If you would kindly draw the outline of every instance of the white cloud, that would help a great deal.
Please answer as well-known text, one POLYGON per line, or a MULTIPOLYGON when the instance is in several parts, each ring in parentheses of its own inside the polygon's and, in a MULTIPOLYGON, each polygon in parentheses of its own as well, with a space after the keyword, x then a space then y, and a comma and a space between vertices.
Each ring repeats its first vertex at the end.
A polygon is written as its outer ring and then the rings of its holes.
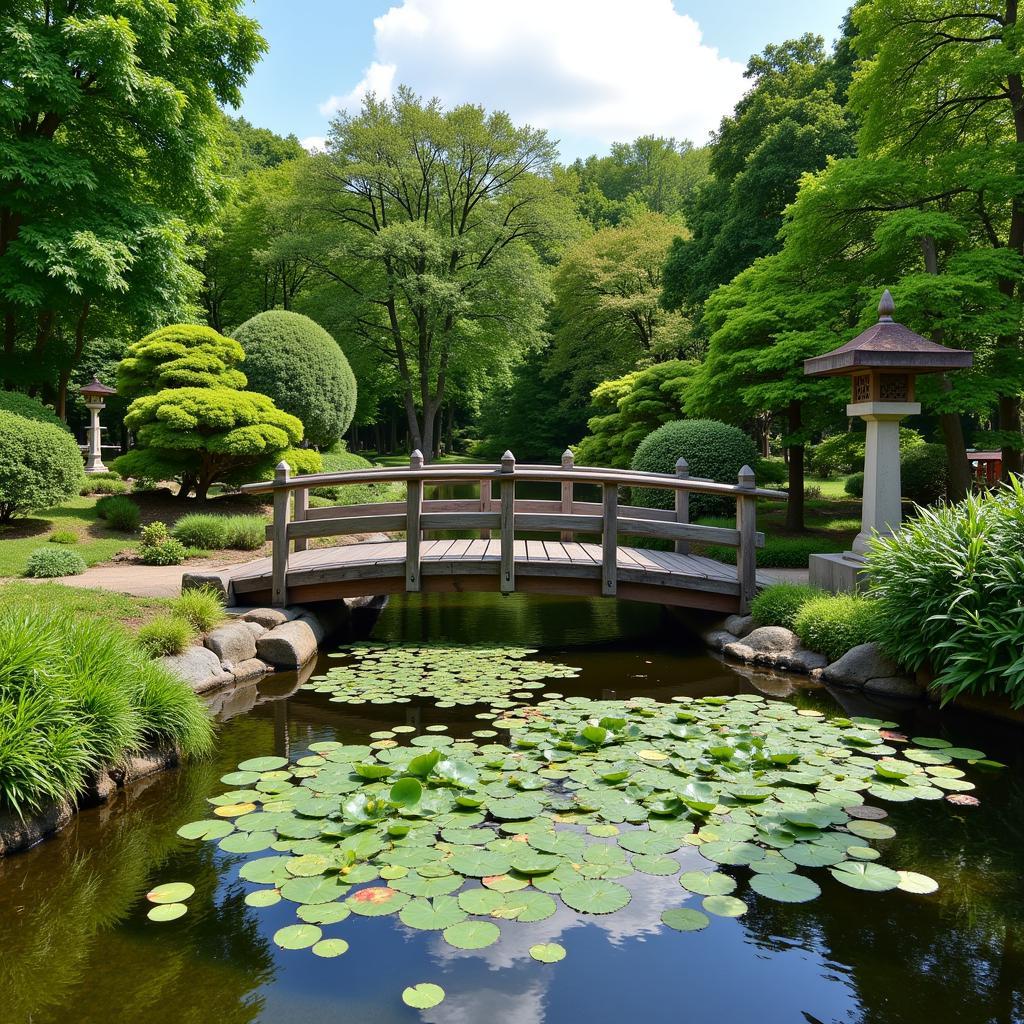
POLYGON ((319 135, 313 135, 300 140, 301 146, 311 153, 325 150, 327 141, 325 136, 319 135))
POLYGON ((649 133, 686 137, 702 143, 744 92, 743 66, 703 44, 699 26, 691 17, 676 12, 670 0, 522 0, 510 4, 472 0, 403 0, 375 20, 375 58, 360 81, 344 95, 333 96, 319 107, 326 116, 340 110, 355 112, 368 91, 387 97, 400 82, 427 96, 438 96, 447 106, 468 101, 507 111, 517 121, 548 129, 553 137, 563 139, 563 156, 649 133))

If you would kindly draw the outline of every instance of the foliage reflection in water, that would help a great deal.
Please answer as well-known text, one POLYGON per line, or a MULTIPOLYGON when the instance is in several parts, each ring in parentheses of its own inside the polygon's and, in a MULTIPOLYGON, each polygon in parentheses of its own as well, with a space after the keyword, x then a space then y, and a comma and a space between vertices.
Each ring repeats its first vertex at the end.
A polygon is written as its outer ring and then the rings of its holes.
MULTIPOLYGON (((223 789, 216 780, 246 758, 269 755, 300 757, 313 742, 366 743, 371 732, 446 724, 446 735, 462 739, 481 727, 474 708, 437 709, 430 703, 347 707, 307 690, 288 700, 264 704, 224 725, 216 761, 152 780, 108 810, 86 813, 66 834, 0 867, 0 925, 7 940, 0 968, 0 1017, 14 1021, 110 1020, 185 1021, 397 1020, 608 1021, 639 1015, 650 1021, 677 1020, 684 1002, 698 1019, 859 1021, 1020 1020, 1021 953, 1014 940, 1024 896, 1019 870, 1021 799, 1020 732, 965 718, 852 705, 844 712, 896 719, 910 736, 934 735, 1015 763, 1005 772, 977 777, 981 806, 959 810, 942 801, 889 805, 897 836, 885 842, 884 863, 913 868, 936 878, 942 888, 934 895, 856 893, 824 877, 819 899, 792 907, 751 896, 744 917, 718 918, 697 934, 680 934, 661 925, 660 912, 686 897, 676 878, 644 875, 625 910, 604 916, 579 915, 563 907, 545 921, 502 929, 502 940, 480 951, 450 947, 438 933, 408 929, 395 919, 353 918, 330 932, 345 933, 352 947, 336 960, 274 947, 274 932, 296 922, 294 904, 247 908, 237 871, 251 857, 177 839, 175 829, 210 812, 204 798, 223 789), (163 881, 194 881, 188 915, 167 925, 147 922, 145 892, 163 881), (448 996, 438 1007, 419 1011, 401 1003, 401 990, 427 980, 442 985, 448 996), (530 948, 557 943, 568 953, 552 966, 533 958, 530 948)), ((747 679, 691 648, 676 623, 652 610, 608 603, 458 596, 395 601, 374 631, 377 639, 514 641, 542 648, 543 659, 582 667, 581 677, 556 685, 567 696, 614 698, 757 692, 747 679)), ((802 693, 789 698, 800 708, 839 711, 828 695, 802 693)))

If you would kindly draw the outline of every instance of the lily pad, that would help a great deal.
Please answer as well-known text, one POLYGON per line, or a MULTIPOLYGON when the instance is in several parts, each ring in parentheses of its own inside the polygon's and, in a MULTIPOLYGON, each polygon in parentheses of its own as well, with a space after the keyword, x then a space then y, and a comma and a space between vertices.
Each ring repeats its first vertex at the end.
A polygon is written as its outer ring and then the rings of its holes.
POLYGON ((736 882, 729 876, 723 873, 717 872, 687 871, 681 875, 679 881, 682 886, 691 892, 702 896, 719 895, 726 895, 732 893, 736 887, 736 882))
POLYGON ((339 938, 327 938, 319 941, 314 944, 311 949, 312 953, 317 956, 323 958, 333 958, 344 954, 349 948, 349 944, 346 940, 339 938))
POLYGON ((147 916, 151 921, 158 922, 167 922, 175 920, 183 916, 187 913, 187 906, 182 903, 166 903, 154 906, 148 911, 147 916))
POLYGON ((309 924, 299 924, 286 926, 276 931, 273 938, 275 943, 281 948, 295 950, 313 947, 322 937, 322 930, 317 926, 309 924))
POLYGON ((419 983, 419 984, 405 988, 402 994, 403 1003, 416 1009, 429 1009, 440 1004, 445 999, 445 991, 439 986, 432 983, 419 983))
POLYGON ((452 925, 444 930, 443 935, 445 941, 456 948, 465 949, 480 949, 492 945, 500 936, 500 928, 495 924, 489 921, 468 920, 452 925))
POLYGON ((897 872, 877 863, 845 861, 830 868, 830 872, 836 880, 852 888, 864 891, 881 892, 897 888, 901 880, 897 872))
POLYGON ((811 879, 796 873, 787 874, 755 874, 749 881, 750 887, 761 896, 778 902, 793 903, 807 902, 818 897, 821 891, 819 886, 811 879))
POLYGON ((899 878, 897 888, 903 891, 916 894, 930 894, 936 892, 939 887, 938 883, 928 875, 907 871, 896 871, 899 878))
POLYGON ((710 922, 707 915, 693 908, 673 908, 663 912, 661 916, 662 923, 677 931, 697 931, 706 928, 710 922))
POLYGON ((190 898, 195 892, 194 886, 185 882, 171 882, 160 884, 146 894, 146 898, 149 902, 157 904, 165 904, 180 903, 190 898))
POLYGON ((611 881, 598 879, 592 880, 586 879, 570 883, 562 888, 560 895, 566 905, 580 912, 596 914, 607 914, 620 910, 630 902, 631 894, 624 886, 611 881))
POLYGON ((747 912, 747 904, 742 900, 736 897, 727 895, 713 895, 705 897, 702 901, 702 906, 705 911, 723 917, 738 917, 747 912))
POLYGON ((564 947, 557 943, 540 943, 530 947, 530 956, 536 961, 547 964, 552 964, 560 961, 564 959, 566 955, 566 951, 564 947))

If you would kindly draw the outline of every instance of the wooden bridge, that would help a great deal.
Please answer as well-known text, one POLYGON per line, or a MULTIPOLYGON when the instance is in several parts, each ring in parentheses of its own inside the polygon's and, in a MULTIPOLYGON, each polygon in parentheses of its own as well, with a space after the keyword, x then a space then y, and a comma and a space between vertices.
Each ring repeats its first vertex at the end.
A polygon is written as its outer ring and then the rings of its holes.
POLYGON ((786 498, 785 493, 756 488, 753 471, 744 466, 734 486, 691 477, 682 459, 674 475, 574 466, 571 452, 565 452, 561 466, 518 464, 508 451, 499 464, 425 465, 419 452, 414 452, 407 468, 382 468, 291 477, 288 465, 282 462, 272 481, 244 485, 244 493, 273 493, 274 519, 268 530, 273 555, 218 572, 231 604, 271 603, 276 605, 398 592, 465 591, 532 592, 610 597, 724 611, 746 611, 758 588, 767 581, 756 573, 755 549, 765 542, 756 529, 757 498, 786 498), (317 487, 404 482, 406 501, 348 506, 309 507, 309 490, 317 487), (689 494, 721 495, 736 502, 735 529, 690 523, 689 494), (620 488, 659 488, 674 492, 673 510, 619 504, 620 488), (401 533, 404 540, 365 540, 340 546, 310 547, 311 539, 353 535, 401 533), (735 567, 689 551, 693 543, 731 546, 738 550, 735 567), (468 484, 478 488, 477 498, 425 498, 426 486, 468 484), (560 497, 549 501, 516 496, 519 483, 559 484, 560 497), (673 551, 623 546, 619 539, 644 537, 672 541, 673 551), (600 490, 601 502, 576 500, 576 487, 600 490), (436 533, 473 532, 476 539, 427 539, 436 533))

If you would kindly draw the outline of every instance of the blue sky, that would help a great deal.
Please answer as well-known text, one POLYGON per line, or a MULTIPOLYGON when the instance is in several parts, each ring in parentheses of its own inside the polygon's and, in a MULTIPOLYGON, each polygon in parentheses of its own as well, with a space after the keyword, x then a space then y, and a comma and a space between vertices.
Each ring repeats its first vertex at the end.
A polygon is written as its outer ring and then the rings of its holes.
POLYGON ((508 110, 515 120, 546 128, 560 142, 563 158, 606 151, 610 143, 650 132, 703 141, 746 87, 741 72, 748 56, 770 44, 811 30, 833 40, 849 2, 843 0, 522 0, 510 4, 496 0, 248 0, 247 11, 259 21, 271 48, 247 84, 242 112, 252 123, 319 144, 335 110, 357 110, 360 96, 369 89, 384 94, 401 82, 450 104, 469 101, 508 110))

